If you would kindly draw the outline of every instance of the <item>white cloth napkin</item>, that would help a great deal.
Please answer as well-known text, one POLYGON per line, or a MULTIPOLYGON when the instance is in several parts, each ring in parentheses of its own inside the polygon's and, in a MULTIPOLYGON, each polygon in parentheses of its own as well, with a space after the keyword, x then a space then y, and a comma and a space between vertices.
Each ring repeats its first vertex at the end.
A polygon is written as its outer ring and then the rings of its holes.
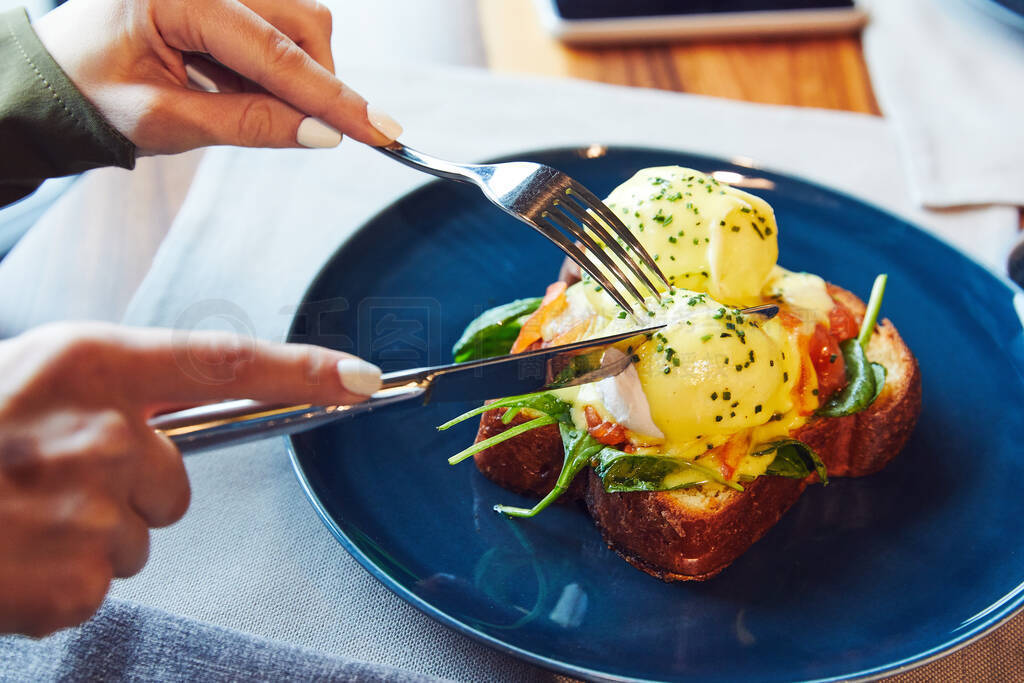
MULTIPOLYGON (((186 462, 193 487, 193 506, 180 524, 154 532, 150 562, 136 578, 115 582, 112 594, 198 619, 330 653, 461 680, 516 681, 546 679, 549 675, 484 647, 433 622, 384 589, 344 552, 313 512, 289 467, 282 439, 189 457, 186 462)), ((768 167, 799 174, 872 201, 925 225, 990 264, 1000 264, 1015 232, 1016 211, 1005 206, 936 213, 921 210, 911 198, 890 128, 878 117, 746 104, 722 100, 567 81, 499 77, 474 71, 412 69, 404 72, 345 69, 349 81, 372 84, 375 102, 406 125, 405 142, 437 155, 465 161, 553 146, 613 143, 678 149, 735 158, 748 157, 768 167)), ((239 328, 269 339, 282 339, 301 294, 329 254, 382 205, 430 179, 348 140, 337 151, 210 149, 201 163, 193 187, 124 319, 133 324, 239 328)), ((782 250, 786 241, 784 225, 779 227, 782 250)))
POLYGON ((891 120, 905 158, 914 197, 927 207, 945 207, 994 203, 1024 206, 1024 29, 997 20, 995 11, 986 12, 984 5, 992 0, 861 0, 872 16, 864 35, 865 55, 882 112, 891 120))

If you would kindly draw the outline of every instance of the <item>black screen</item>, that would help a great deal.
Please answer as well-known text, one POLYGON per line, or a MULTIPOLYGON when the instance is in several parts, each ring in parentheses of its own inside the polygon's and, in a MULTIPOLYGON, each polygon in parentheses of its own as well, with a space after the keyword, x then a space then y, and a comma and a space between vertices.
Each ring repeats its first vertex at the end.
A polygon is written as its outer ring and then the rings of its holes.
POLYGON ((846 8, 853 7, 853 0, 554 0, 558 11, 564 19, 588 19, 675 15, 796 9, 846 8))

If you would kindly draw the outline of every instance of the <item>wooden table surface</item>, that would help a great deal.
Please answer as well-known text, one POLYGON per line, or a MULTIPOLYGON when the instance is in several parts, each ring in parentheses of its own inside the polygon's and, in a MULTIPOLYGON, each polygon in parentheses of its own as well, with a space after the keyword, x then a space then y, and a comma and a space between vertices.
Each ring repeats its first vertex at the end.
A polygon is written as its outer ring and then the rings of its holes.
POLYGON ((862 54, 859 37, 845 37, 729 42, 688 43, 617 47, 569 48, 550 38, 539 24, 533 3, 527 0, 477 0, 488 66, 494 71, 580 78, 613 84, 654 88, 764 103, 816 107, 879 114, 862 54))
MULTIPOLYGON (((498 72, 578 78, 618 85, 645 87, 762 103, 823 108, 880 115, 858 36, 731 42, 727 41, 597 47, 567 47, 549 37, 540 24, 532 0, 477 0, 487 65, 498 72)), ((1024 680, 1024 614, 1020 614, 1006 624, 980 640, 940 660, 886 679, 892 683, 936 681, 1024 680)))

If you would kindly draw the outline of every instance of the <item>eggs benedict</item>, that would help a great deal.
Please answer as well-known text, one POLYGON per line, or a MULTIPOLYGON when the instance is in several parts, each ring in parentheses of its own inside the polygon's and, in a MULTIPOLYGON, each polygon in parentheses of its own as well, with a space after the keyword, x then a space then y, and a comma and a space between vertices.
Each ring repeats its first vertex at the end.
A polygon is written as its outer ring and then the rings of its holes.
POLYGON ((790 271, 777 265, 779 230, 772 207, 762 199, 696 170, 675 166, 643 169, 613 191, 606 200, 661 268, 669 283, 643 302, 643 312, 635 317, 624 311, 590 275, 550 284, 543 298, 513 302, 476 320, 454 349, 457 358, 470 359, 469 341, 489 334, 484 318, 492 323, 494 338, 516 336, 508 350, 513 353, 664 325, 661 329, 616 350, 633 360, 624 372, 591 384, 497 400, 441 426, 446 429, 474 415, 483 415, 476 443, 448 459, 453 464, 473 455, 481 472, 509 488, 543 497, 531 509, 497 504, 494 509, 511 516, 532 517, 562 495, 582 499, 610 544, 631 563, 666 580, 704 579, 722 569, 780 518, 809 482, 827 482, 829 474, 857 475, 878 469, 904 445, 920 409, 920 378, 915 359, 888 321, 876 324, 886 277, 880 275, 868 303, 812 274, 790 271), (774 303, 780 312, 770 319, 744 312, 745 307, 774 303))

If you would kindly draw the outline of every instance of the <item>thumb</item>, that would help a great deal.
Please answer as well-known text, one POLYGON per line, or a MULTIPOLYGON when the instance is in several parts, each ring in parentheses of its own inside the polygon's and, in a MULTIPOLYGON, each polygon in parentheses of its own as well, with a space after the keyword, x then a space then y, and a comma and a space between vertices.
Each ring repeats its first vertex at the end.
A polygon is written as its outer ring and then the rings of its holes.
POLYGON ((360 402, 381 387, 381 372, 378 367, 349 354, 313 345, 271 343, 229 333, 161 330, 157 329, 128 329, 118 347, 127 352, 126 364, 131 382, 122 389, 128 397, 144 405, 192 404, 217 400, 246 398, 286 403, 345 404, 360 402))
POLYGON ((179 148, 184 149, 214 145, 281 148, 298 147, 325 148, 338 146, 342 138, 340 132, 317 119, 306 115, 270 94, 264 93, 207 93, 184 88, 173 88, 174 92, 163 98, 165 114, 148 122, 149 130, 138 136, 155 149, 179 148))

